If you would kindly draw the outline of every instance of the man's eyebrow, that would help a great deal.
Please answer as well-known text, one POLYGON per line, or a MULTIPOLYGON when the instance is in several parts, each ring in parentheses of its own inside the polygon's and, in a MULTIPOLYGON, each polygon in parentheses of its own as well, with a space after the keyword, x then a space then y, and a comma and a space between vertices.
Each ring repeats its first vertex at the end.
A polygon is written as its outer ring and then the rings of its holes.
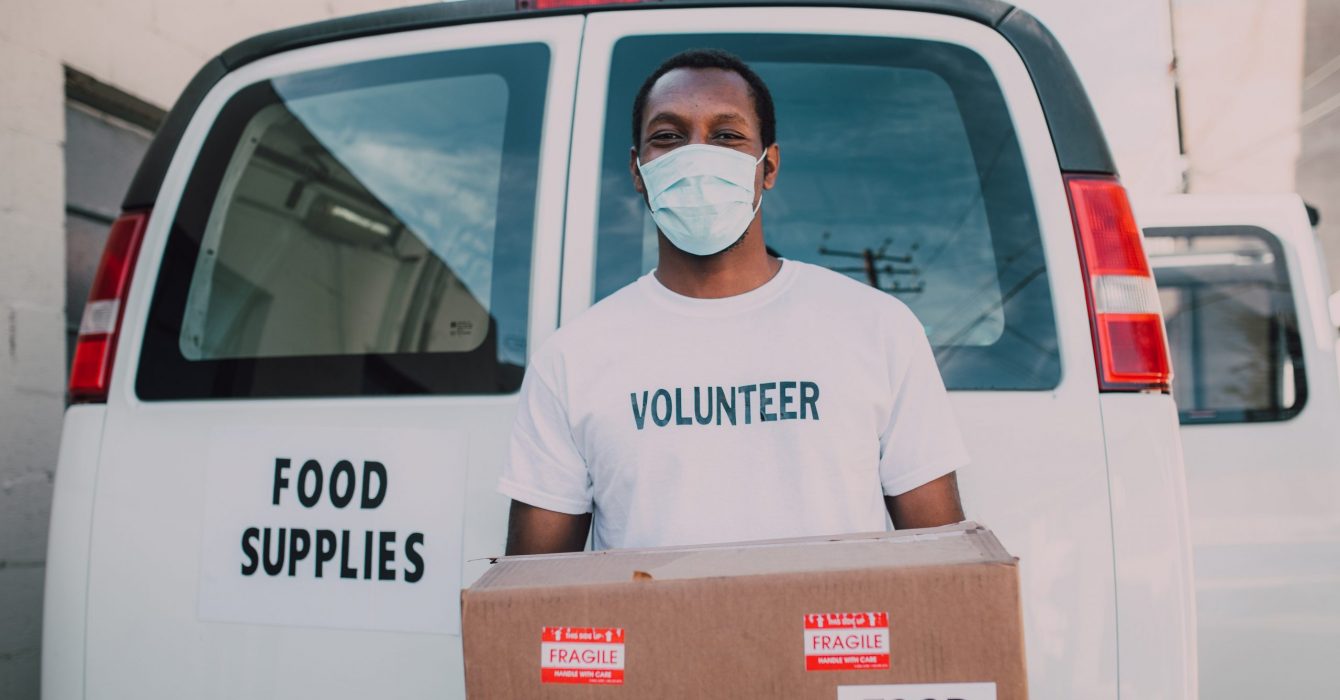
POLYGON ((743 115, 736 113, 719 113, 712 118, 712 123, 717 123, 729 121, 748 121, 743 115))
MULTIPOLYGON (((649 124, 659 121, 666 121, 678 124, 682 123, 686 120, 681 115, 671 112, 658 112, 646 121, 649 124)), ((746 117, 738 113, 732 112, 724 112, 714 115, 711 119, 711 123, 717 123, 733 121, 748 121, 746 117)))
POLYGON ((680 115, 670 112, 659 112, 646 121, 649 124, 659 121, 666 121, 678 124, 682 123, 685 120, 680 115))

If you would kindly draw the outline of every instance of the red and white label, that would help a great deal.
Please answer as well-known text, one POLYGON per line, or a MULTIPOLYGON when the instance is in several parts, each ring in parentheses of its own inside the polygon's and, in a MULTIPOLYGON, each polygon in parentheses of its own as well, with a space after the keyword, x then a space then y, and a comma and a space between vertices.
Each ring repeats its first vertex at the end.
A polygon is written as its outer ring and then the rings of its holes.
POLYGON ((623 628, 599 628, 545 627, 542 631, 540 650, 541 682, 548 683, 619 685, 623 684, 625 655, 624 632, 623 628))
POLYGON ((806 671, 845 670, 865 670, 886 669, 890 668, 888 614, 884 612, 853 612, 845 613, 805 614, 804 629, 806 671))

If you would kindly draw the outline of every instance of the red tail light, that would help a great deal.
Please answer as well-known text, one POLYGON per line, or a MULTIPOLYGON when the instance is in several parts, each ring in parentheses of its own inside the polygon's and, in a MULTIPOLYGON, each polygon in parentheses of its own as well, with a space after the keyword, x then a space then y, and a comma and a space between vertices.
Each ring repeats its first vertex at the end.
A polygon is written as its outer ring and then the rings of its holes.
POLYGON ((69 381, 69 395, 72 402, 106 402, 118 334, 135 261, 149 216, 147 212, 124 213, 111 228, 81 321, 69 381))
POLYGON ((1066 181, 1084 273, 1088 281, 1086 292, 1093 331, 1100 391, 1168 390, 1172 377, 1171 365, 1157 291, 1125 190, 1114 177, 1066 176, 1066 181))

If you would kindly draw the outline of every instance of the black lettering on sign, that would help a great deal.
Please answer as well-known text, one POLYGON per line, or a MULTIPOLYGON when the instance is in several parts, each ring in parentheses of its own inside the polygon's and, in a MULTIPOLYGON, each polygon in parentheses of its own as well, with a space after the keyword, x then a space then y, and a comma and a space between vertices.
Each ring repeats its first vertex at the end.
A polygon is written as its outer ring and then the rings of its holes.
POLYGON ((355 474, 353 464, 347 460, 340 460, 334 467, 330 480, 330 498, 333 505, 337 508, 344 508, 352 501, 355 489, 355 474), (339 485, 342 475, 345 487, 342 492, 339 485))
POLYGON ((288 564, 288 574, 290 577, 295 576, 296 567, 298 562, 306 558, 310 551, 311 540, 310 535, 306 529, 292 529, 290 532, 290 544, 288 564))
POLYGON ((285 543, 287 530, 280 527, 277 532, 273 562, 271 558, 271 528, 264 528, 263 533, 263 542, 262 546, 264 570, 268 576, 277 576, 283 571, 285 543))
MULTIPOLYGON (((401 577, 410 584, 422 580, 426 572, 423 533, 415 531, 402 539, 397 531, 363 531, 360 568, 359 552, 354 549, 356 533, 345 530, 250 526, 241 533, 240 544, 242 558, 240 574, 251 576, 262 570, 269 576, 311 577, 324 578, 328 564, 333 568, 338 557, 338 577, 347 580, 395 581, 401 577), (397 552, 397 541, 404 544, 397 552)), ((317 459, 306 459, 294 473, 292 457, 277 457, 274 464, 271 505, 280 505, 283 492, 292 488, 302 508, 314 508, 327 494, 333 508, 343 509, 351 505, 357 494, 360 509, 376 509, 384 503, 389 489, 388 470, 382 462, 366 459, 360 475, 351 460, 338 460, 328 473, 317 459)), ((645 421, 648 392, 644 392, 641 413, 634 400, 633 410, 639 421, 645 421)), ((672 402, 667 391, 665 397, 665 422, 669 423, 672 402)))
POLYGON ((291 466, 291 460, 286 458, 277 458, 275 462, 275 473, 273 490, 272 505, 279 505, 280 497, 280 491, 288 486, 289 480, 282 474, 291 466))
POLYGON ((340 578, 345 579, 357 579, 358 570, 349 566, 350 543, 350 532, 347 530, 341 530, 341 557, 340 578))
POLYGON ((259 528, 255 527, 249 527, 243 533, 241 543, 243 553, 247 558, 247 562, 242 565, 241 570, 242 575, 247 576, 253 575, 257 570, 259 566, 259 557, 255 546, 255 542, 260 536, 259 528))
POLYGON ((371 509, 380 506, 386 496, 388 485, 387 471, 382 463, 374 461, 365 461, 363 471, 363 485, 361 507, 365 509, 371 509), (378 489, 375 496, 371 495, 370 486, 374 473, 378 478, 378 489))
POLYGON ((270 576, 307 577, 324 578, 328 564, 332 566, 339 556, 339 578, 349 580, 395 581, 403 576, 405 582, 414 583, 423 579, 426 569, 423 549, 425 538, 422 532, 413 532, 402 539, 396 531, 363 531, 362 569, 356 567, 357 553, 351 546, 355 541, 348 530, 343 530, 258 527, 247 527, 240 540, 244 560, 241 567, 242 576, 250 576, 262 569, 270 576), (403 542, 403 547, 397 551, 397 542, 403 542))
POLYGON ((374 533, 370 531, 365 532, 363 553, 364 553, 363 579, 367 580, 371 578, 372 570, 373 537, 374 533))
POLYGON ((301 505, 307 508, 313 507, 320 499, 323 477, 321 466, 315 459, 305 462, 298 473, 298 498, 301 505), (314 479, 314 484, 309 494, 307 485, 310 481, 309 475, 314 479))
MULTIPOLYGON (((295 479, 290 479, 287 475, 293 461, 289 458, 276 458, 272 494, 272 505, 279 505, 282 491, 287 489, 296 481, 297 496, 301 505, 306 508, 312 508, 320 501, 325 484, 329 483, 328 492, 331 504, 340 509, 347 507, 353 500, 358 479, 353 464, 348 460, 340 460, 334 466, 327 483, 323 467, 317 459, 309 459, 304 462, 295 479)), ((375 509, 383 503, 387 495, 389 484, 387 468, 380 462, 368 459, 363 464, 360 508, 365 509, 375 509)))
POLYGON ((409 583, 415 583, 423 577, 424 569, 424 562, 418 548, 422 546, 424 539, 424 535, 418 531, 410 534, 406 539, 405 548, 405 557, 414 568, 405 570, 405 581, 409 583))
POLYGON ((381 531, 380 535, 379 558, 379 565, 378 580, 395 580, 396 576, 390 565, 395 561, 395 553, 391 546, 396 542, 396 533, 393 531, 381 531))
POLYGON ((316 544, 315 577, 320 578, 323 576, 323 568, 326 563, 334 559, 337 549, 336 544, 336 537, 334 531, 326 529, 321 529, 316 531, 316 544))

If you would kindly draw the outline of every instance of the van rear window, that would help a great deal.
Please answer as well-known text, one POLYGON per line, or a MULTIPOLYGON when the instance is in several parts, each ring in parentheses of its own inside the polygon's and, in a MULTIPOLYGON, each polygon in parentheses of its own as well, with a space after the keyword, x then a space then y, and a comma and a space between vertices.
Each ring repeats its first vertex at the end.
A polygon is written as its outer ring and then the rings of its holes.
POLYGON ((1154 227, 1145 230, 1146 242, 1163 309, 1174 373, 1173 392, 1182 424, 1233 423, 1288 420, 1299 413, 1307 399, 1307 382, 1297 317, 1282 248, 1272 234, 1254 226, 1154 227))
POLYGON ((524 365, 538 153, 549 52, 542 43, 455 51, 380 60, 275 78, 243 88, 224 107, 205 142, 177 212, 153 302, 136 386, 142 399, 510 392, 518 388, 524 365))
POLYGON ((702 34, 624 38, 614 48, 607 109, 597 244, 595 298, 605 297, 656 265, 656 227, 631 183, 628 169, 633 98, 643 79, 668 57, 687 48, 714 47, 738 54, 758 72, 773 93, 782 159, 777 186, 763 196, 765 242, 781 257, 819 264, 892 294, 908 304, 926 327, 947 386, 952 390, 1046 390, 1059 384, 1060 366, 1055 321, 1035 207, 1016 134, 997 81, 982 57, 965 47, 925 40, 821 35, 702 34))

